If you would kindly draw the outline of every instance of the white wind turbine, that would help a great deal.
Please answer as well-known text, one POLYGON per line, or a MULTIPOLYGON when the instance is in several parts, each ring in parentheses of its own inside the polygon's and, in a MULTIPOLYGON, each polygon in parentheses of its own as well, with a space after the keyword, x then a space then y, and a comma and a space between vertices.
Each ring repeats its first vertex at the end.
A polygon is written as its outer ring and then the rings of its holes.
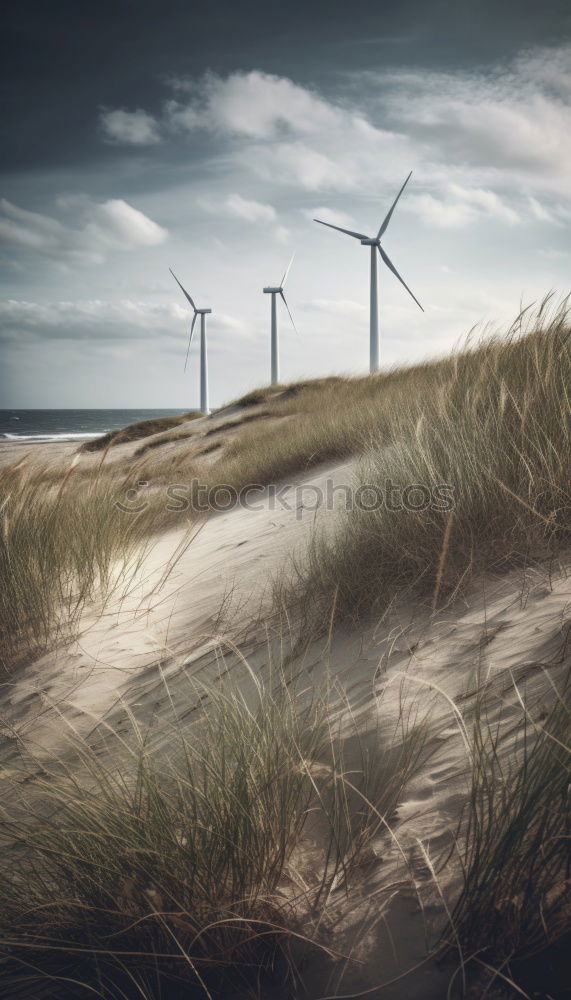
POLYGON ((198 309, 189 293, 184 288, 170 267, 170 272, 179 286, 194 311, 190 332, 184 368, 186 370, 193 333, 196 320, 199 315, 201 323, 200 328, 201 341, 200 346, 200 411, 206 414, 210 414, 209 404, 208 381, 208 367, 206 333, 205 316, 212 313, 212 309, 208 308, 198 309))
POLYGON ((297 334, 297 331, 283 291, 295 254, 293 254, 283 276, 279 286, 269 286, 263 288, 263 292, 271 295, 271 384, 274 385, 279 382, 279 361, 278 338, 277 311, 277 305, 276 296, 280 295, 283 300, 293 327, 297 334))
POLYGON ((397 203, 412 174, 412 170, 406 179, 381 225, 376 236, 372 237, 345 229, 317 219, 315 221, 360 240, 361 244, 370 247, 370 372, 378 371, 379 363, 379 327, 377 281, 377 249, 382 260, 402 284, 423 312, 423 308, 410 289, 400 275, 382 247, 380 241, 388 226, 397 203))

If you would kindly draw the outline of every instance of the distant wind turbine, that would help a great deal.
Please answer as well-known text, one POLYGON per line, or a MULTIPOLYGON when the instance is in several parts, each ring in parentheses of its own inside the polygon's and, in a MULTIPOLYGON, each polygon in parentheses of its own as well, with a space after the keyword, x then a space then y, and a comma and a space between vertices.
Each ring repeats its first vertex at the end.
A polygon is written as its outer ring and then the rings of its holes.
POLYGON ((336 226, 318 219, 313 220, 319 223, 337 230, 359 240, 363 246, 370 246, 370 373, 377 371, 379 367, 379 329, 378 306, 377 277, 377 260, 376 251, 378 250, 380 257, 409 293, 422 311, 424 311, 422 306, 398 272, 381 245, 380 241, 388 226, 397 203, 412 174, 412 170, 406 179, 381 225, 376 236, 371 237, 336 226))
POLYGON ((200 411, 206 414, 210 414, 209 404, 208 381, 208 367, 206 333, 205 316, 212 313, 212 309, 208 308, 198 309, 190 295, 183 286, 170 267, 170 272, 179 286, 194 311, 190 332, 185 362, 184 370, 186 371, 191 343, 195 324, 198 315, 200 315, 200 334, 201 338, 200 347, 200 411))
POLYGON ((293 254, 283 276, 279 286, 269 286, 263 288, 263 292, 271 295, 271 384, 274 385, 279 382, 279 361, 278 338, 277 309, 276 295, 280 295, 283 300, 293 327, 297 334, 297 330, 283 291, 295 254, 293 254))

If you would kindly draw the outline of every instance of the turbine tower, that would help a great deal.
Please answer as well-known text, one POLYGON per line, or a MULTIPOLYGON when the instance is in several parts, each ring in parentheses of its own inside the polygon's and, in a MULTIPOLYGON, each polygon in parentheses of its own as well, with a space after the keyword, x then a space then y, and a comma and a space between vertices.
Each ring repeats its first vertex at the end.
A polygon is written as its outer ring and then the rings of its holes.
POLYGON ((200 411, 206 414, 210 414, 209 404, 208 381, 208 366, 206 332, 206 324, 205 319, 206 315, 212 313, 212 309, 208 308, 198 309, 190 295, 182 285, 170 267, 170 272, 181 289, 183 293, 193 309, 194 314, 191 326, 185 362, 184 370, 186 370, 193 333, 197 317, 200 316, 200 411))
POLYGON ((280 295, 285 305, 293 327, 295 331, 297 331, 283 291, 284 286, 290 270, 295 254, 293 254, 283 276, 279 286, 269 286, 263 288, 263 292, 271 295, 271 385, 279 384, 279 360, 278 337, 277 308, 277 303, 276 296, 280 295))
POLYGON ((398 272, 381 245, 381 238, 384 234, 388 226, 397 203, 412 174, 411 170, 382 223, 376 236, 368 236, 364 234, 351 231, 317 219, 315 221, 359 240, 361 244, 370 248, 370 372, 373 373, 379 369, 379 319, 377 273, 377 250, 383 262, 402 284, 423 312, 423 308, 410 289, 398 272))

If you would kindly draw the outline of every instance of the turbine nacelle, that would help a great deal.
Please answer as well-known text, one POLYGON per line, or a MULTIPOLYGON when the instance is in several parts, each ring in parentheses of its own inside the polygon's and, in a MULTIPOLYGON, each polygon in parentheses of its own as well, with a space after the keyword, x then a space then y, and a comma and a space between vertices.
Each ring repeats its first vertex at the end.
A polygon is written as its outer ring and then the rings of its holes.
POLYGON ((272 295, 271 302, 271 385, 279 384, 278 325, 277 295, 281 298, 287 311, 294 330, 298 333, 284 293, 284 287, 294 258, 293 254, 283 275, 279 286, 264 286, 263 293, 272 295))
POLYGON ((399 273, 382 246, 380 241, 388 227, 397 204, 411 176, 411 172, 404 182, 380 226, 376 236, 369 236, 361 232, 354 231, 323 220, 315 219, 315 222, 342 233, 359 241, 361 245, 371 247, 370 258, 370 372, 378 371, 379 340, 378 323, 377 260, 377 251, 383 263, 393 274, 402 285, 421 310, 425 310, 399 273))
POLYGON ((184 287, 172 270, 169 267, 170 272, 187 300, 193 311, 193 316, 189 336, 184 368, 185 372, 187 367, 192 339, 197 318, 200 316, 200 330, 201 334, 200 355, 200 408, 203 413, 210 414, 208 398, 208 372, 207 355, 206 332, 206 323, 205 316, 212 313, 212 308, 198 308, 189 292, 184 287))
MULTIPOLYGON (((365 234, 349 230, 340 226, 317 219, 313 219, 320 224, 333 229, 358 240, 364 246, 376 247, 383 262, 399 281, 422 311, 425 311, 420 303, 401 276, 381 245, 380 241, 386 230, 389 224, 396 206, 412 174, 411 171, 402 186, 381 225, 376 237, 370 237, 365 234)), ((376 270, 375 272, 375 282, 376 280, 376 270)))

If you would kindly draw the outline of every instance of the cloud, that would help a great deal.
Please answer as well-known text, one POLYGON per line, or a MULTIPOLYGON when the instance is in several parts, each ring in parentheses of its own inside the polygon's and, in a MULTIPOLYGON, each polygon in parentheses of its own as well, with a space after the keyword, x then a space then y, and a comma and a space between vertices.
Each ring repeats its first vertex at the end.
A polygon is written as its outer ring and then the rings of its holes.
POLYGON ((272 138, 284 131, 290 131, 294 134, 308 134, 335 129, 354 117, 354 113, 343 110, 309 89, 296 84, 290 79, 254 70, 246 73, 238 71, 225 78, 209 72, 198 80, 174 80, 174 87, 184 99, 172 100, 166 104, 167 119, 176 127, 188 130, 207 129, 226 135, 238 135, 256 139, 272 138))
POLYGON ((17 246, 45 252, 58 252, 69 240, 70 234, 66 227, 56 220, 38 213, 22 209, 3 198, 0 202, 0 240, 7 245, 17 246))
MULTIPOLYGON (((188 336, 189 310, 178 303, 164 304, 150 301, 125 298, 116 302, 95 299, 51 302, 38 302, 12 299, 0 303, 0 338, 18 344, 43 340, 90 341, 111 341, 116 344, 122 341, 149 339, 154 341, 175 338, 177 344, 184 342, 183 334, 188 336)), ((219 313, 209 318, 211 331, 247 335, 248 331, 244 321, 226 313, 219 313)))
POLYGON ((516 211, 508 205, 493 191, 477 188, 469 189, 457 184, 449 184, 443 198, 438 198, 428 193, 417 195, 411 195, 405 203, 406 210, 415 212, 428 224, 444 228, 459 228, 486 217, 513 224, 521 220, 516 211))
POLYGON ((177 304, 163 305, 127 299, 115 303, 99 300, 83 300, 40 303, 31 301, 11 299, 0 303, 0 333, 7 339, 55 339, 74 340, 131 338, 145 336, 155 336, 166 333, 175 334, 179 325, 186 317, 186 310, 177 304))
MULTIPOLYGON (((336 157, 333 150, 330 156, 320 143, 320 149, 316 149, 307 143, 300 140, 266 146, 250 146, 241 153, 241 161, 248 169, 266 181, 302 188, 308 191, 332 190, 349 191, 354 189, 358 186, 359 170, 355 156, 345 162, 343 156, 336 157)), ((331 148, 332 142, 330 136, 326 141, 331 148)), ((338 141, 338 136, 333 138, 333 145, 338 141)))
POLYGON ((122 251, 158 245, 167 239, 169 232, 122 199, 112 199, 102 203, 95 203, 86 197, 59 198, 58 207, 75 213, 75 224, 66 224, 57 219, 47 215, 22 209, 5 199, 0 200, 0 243, 6 247, 27 249, 44 255, 90 262, 101 262, 108 251, 117 250, 122 251))
POLYGON ((552 225, 559 227, 568 226, 571 221, 571 208, 556 202, 551 203, 549 209, 546 208, 544 203, 530 195, 529 198, 529 207, 531 211, 532 217, 542 222, 546 222, 552 225))
POLYGON ((537 199, 530 196, 529 199, 529 205, 533 217, 540 221, 554 222, 553 217, 537 199))
POLYGON ((231 215, 249 222, 257 223, 261 222, 270 224, 276 221, 277 217, 275 209, 269 204, 264 204, 254 200, 249 200, 244 198, 238 194, 230 194, 224 204, 225 208, 231 215))
POLYGON ((571 154, 571 46, 563 45, 557 48, 538 48, 520 53, 511 63, 479 72, 395 72, 377 75, 378 86, 384 88, 382 103, 384 115, 424 145, 428 154, 441 162, 503 173, 514 169, 533 180, 564 187, 569 193, 568 165, 571 154))
POLYGON ((225 218, 232 217, 256 225, 262 225, 268 229, 273 237, 280 243, 285 243, 289 240, 290 232, 288 228, 279 223, 278 214, 271 204, 244 198, 240 194, 234 193, 223 199, 216 201, 206 198, 199 199, 200 205, 208 212, 225 218))
POLYGON ((160 226, 140 211, 121 199, 112 199, 96 207, 93 212, 93 218, 87 223, 86 231, 95 235, 104 243, 126 249, 137 246, 154 246, 165 242, 168 236, 167 230, 160 226))
POLYGON ((105 141, 113 143, 122 143, 130 145, 151 145, 160 142, 159 124, 153 116, 141 109, 130 111, 119 109, 101 111, 100 117, 100 126, 103 132, 105 141))
MULTIPOLYGON (((344 79, 344 89, 329 97, 289 79, 255 69, 223 76, 208 72, 199 78, 171 80, 174 97, 165 103, 159 119, 149 115, 144 121, 150 135, 195 135, 202 132, 212 151, 229 173, 254 175, 272 187, 337 192, 375 191, 384 199, 412 167, 416 184, 424 187, 424 214, 444 219, 444 225, 466 225, 485 215, 515 223, 515 214, 528 213, 527 195, 571 198, 568 164, 571 159, 571 45, 557 47, 532 49, 521 53, 510 62, 476 71, 437 72, 424 69, 356 73, 344 79), (465 196, 450 196, 449 183, 487 194, 488 205, 465 196), (430 198, 446 206, 439 213, 430 198)), ((147 113, 121 111, 122 115, 147 113)))
POLYGON ((327 99, 310 88, 304 87, 287 78, 254 70, 234 73, 224 77, 208 72, 199 79, 172 81, 177 97, 165 103, 160 124, 165 133, 178 134, 202 132, 229 152, 223 154, 226 162, 244 167, 264 180, 302 187, 307 190, 353 190, 362 180, 363 155, 375 166, 375 174, 381 173, 379 156, 398 163, 406 158, 398 151, 402 141, 400 136, 372 125, 358 107, 327 99))

